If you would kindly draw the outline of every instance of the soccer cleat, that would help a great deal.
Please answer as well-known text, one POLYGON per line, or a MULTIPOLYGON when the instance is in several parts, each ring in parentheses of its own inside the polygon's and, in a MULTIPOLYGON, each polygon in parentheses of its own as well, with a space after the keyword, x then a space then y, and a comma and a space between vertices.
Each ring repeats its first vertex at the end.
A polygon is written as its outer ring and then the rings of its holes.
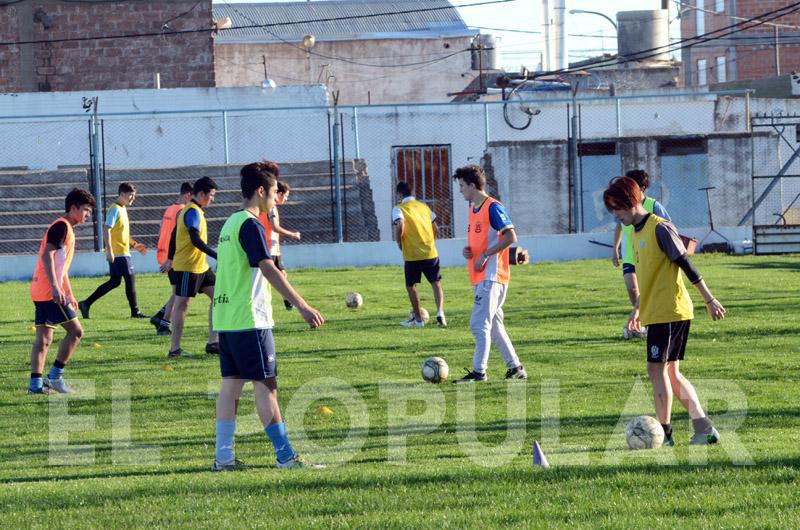
POLYGON ((89 314, 90 306, 84 301, 79 301, 78 303, 78 307, 81 314, 82 318, 86 319, 90 319, 89 314))
POLYGON ((522 365, 520 365, 517 367, 508 369, 505 375, 505 379, 518 379, 525 380, 528 378, 527 374, 522 365))
POLYGON ((139 311, 137 311, 131 313, 131 318, 137 319, 141 319, 148 318, 147 315, 146 315, 139 311))
POLYGON ((467 374, 462 378, 453 380, 452 383, 478 382, 487 381, 487 374, 474 371, 466 370, 467 374))
POLYGON ((326 465, 312 463, 307 461, 300 456, 295 454, 292 458, 283 463, 276 460, 276 467, 280 469, 324 469, 326 465))
POLYGON ((62 376, 56 379, 50 379, 47 377, 43 377, 43 383, 44 387, 47 387, 53 391, 58 393, 69 394, 74 394, 75 392, 65 381, 62 376))
POLYGON ((174 359, 176 358, 180 358, 182 355, 182 350, 183 349, 179 348, 175 350, 173 350, 168 352, 168 358, 174 359))
POLYGON ((285 308, 287 311, 291 311, 292 310, 294 306, 289 301, 284 299, 283 301, 285 308))
POLYGON ((415 318, 409 318, 408 320, 401 322, 400 321, 400 326, 412 328, 421 328, 425 326, 425 325, 424 321, 420 320, 416 320, 415 318))
POLYGON ((212 465, 211 472, 221 472, 234 471, 247 470, 251 467, 244 465, 240 460, 236 459, 232 463, 226 464, 221 464, 215 460, 212 465))
POLYGON ((156 334, 159 336, 167 336, 171 335, 171 330, 169 326, 159 325, 156 330, 156 334))
POLYGON ((668 438, 666 438, 663 443, 663 446, 667 447, 671 447, 675 446, 675 443, 672 437, 668 438))
POLYGON ((720 440, 720 435, 718 431, 713 427, 712 428, 710 433, 694 433, 690 441, 690 445, 709 445, 718 443, 720 440))
POLYGON ((220 347, 219 342, 214 342, 216 343, 207 343, 205 348, 205 352, 208 354, 213 354, 218 355, 220 352, 220 347))
POLYGON ((29 388, 27 390, 27 394, 30 395, 51 395, 56 393, 56 392, 48 387, 44 386, 39 389, 35 390, 33 390, 29 388))
POLYGON ((447 323, 446 319, 444 315, 442 315, 436 317, 438 327, 442 328, 446 328, 447 327, 447 323))
POLYGON ((150 317, 149 321, 158 331, 158 328, 162 326, 162 317, 163 315, 159 313, 151 317, 150 317))

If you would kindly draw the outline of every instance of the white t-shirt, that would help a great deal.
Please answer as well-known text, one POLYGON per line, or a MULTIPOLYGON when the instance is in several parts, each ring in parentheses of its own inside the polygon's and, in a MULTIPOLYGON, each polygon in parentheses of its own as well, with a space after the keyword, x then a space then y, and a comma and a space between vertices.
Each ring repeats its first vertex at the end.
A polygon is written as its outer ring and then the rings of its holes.
MULTIPOLYGON (((404 215, 398 205, 392 208, 392 225, 396 224, 400 220, 404 219, 404 215)), ((410 196, 405 198, 401 202, 401 204, 417 200, 414 196, 410 196)), ((435 222, 436 218, 436 215, 431 208, 431 223, 435 222)))

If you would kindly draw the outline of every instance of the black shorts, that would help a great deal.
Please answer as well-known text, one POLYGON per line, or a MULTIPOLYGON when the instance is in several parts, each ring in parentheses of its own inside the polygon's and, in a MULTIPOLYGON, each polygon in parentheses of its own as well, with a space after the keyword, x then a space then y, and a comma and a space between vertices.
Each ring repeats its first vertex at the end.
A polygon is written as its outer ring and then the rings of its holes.
POLYGON ((406 286, 410 287, 420 282, 423 273, 430 284, 441 280, 439 257, 430 259, 415 261, 406 261, 404 267, 406 286))
POLYGON ((623 263, 622 266, 622 271, 623 275, 629 274, 631 273, 635 273, 635 265, 628 263, 623 263))
POLYGON ((132 276, 134 272, 131 256, 117 256, 112 263, 109 264, 109 273, 111 277, 117 276, 121 277, 132 276))
POLYGON ((219 332, 220 354, 220 369, 222 377, 236 377, 249 380, 261 380, 277 377, 276 356, 274 342, 271 329, 254 329, 256 330, 230 331, 219 332))
POLYGON ((175 271, 175 276, 176 296, 188 297, 190 298, 194 297, 206 287, 213 287, 215 284, 215 273, 210 269, 202 273, 195 273, 179 271, 175 271))
POLYGON ((688 338, 691 320, 684 320, 675 322, 649 325, 647 331, 647 362, 662 363, 683 360, 686 346, 688 338))
POLYGON ((77 318, 76 314, 69 304, 63 306, 52 300, 48 301, 35 301, 35 326, 44 326, 53 328, 66 322, 73 320, 77 318))
POLYGON ((171 286, 176 286, 177 284, 177 277, 179 273, 176 273, 174 270, 170 269, 167 274, 169 281, 169 282, 171 286))
POLYGON ((271 257, 274 264, 277 269, 282 271, 285 270, 281 257, 281 255, 276 255, 271 257))

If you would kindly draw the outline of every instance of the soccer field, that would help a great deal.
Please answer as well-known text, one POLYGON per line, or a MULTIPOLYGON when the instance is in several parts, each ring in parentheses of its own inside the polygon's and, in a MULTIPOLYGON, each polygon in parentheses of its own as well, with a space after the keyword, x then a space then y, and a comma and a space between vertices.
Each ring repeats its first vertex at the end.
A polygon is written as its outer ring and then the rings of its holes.
MULTIPOLYGON (((92 306, 92 319, 84 322, 86 334, 65 376, 79 393, 72 397, 26 396, 33 310, 26 283, 0 283, 0 382, 0 504, 3 528, 26 527, 362 527, 660 527, 799 527, 800 406, 797 396, 800 367, 800 260, 796 257, 738 257, 698 255, 694 261, 713 292, 729 311, 725 321, 712 322, 692 289, 697 311, 683 367, 723 437, 719 447, 687 447, 692 425, 676 400, 673 418, 676 447, 634 452, 627 449, 621 430, 630 417, 641 414, 654 415, 642 341, 619 338, 629 309, 620 271, 604 261, 539 264, 514 268, 505 310, 507 328, 531 379, 506 383, 499 353, 492 351, 487 382, 474 385, 427 385, 419 376, 420 363, 431 354, 445 358, 456 378, 471 364, 473 341, 468 327, 472 298, 464 268, 447 268, 443 274, 449 328, 404 329, 396 325, 409 314, 401 268, 289 271, 292 284, 328 319, 324 328, 313 331, 274 299, 281 403, 294 447, 309 460, 330 464, 324 470, 276 470, 272 450, 255 416, 252 392, 244 395, 239 408, 237 456, 254 469, 230 473, 210 473, 214 452, 214 398, 219 385, 218 358, 205 354, 207 298, 198 298, 190 308, 183 348, 195 354, 167 361, 168 337, 157 337, 148 321, 129 319, 122 287, 92 306), (531 447, 539 439, 552 468, 532 468, 531 447), (343 297, 355 289, 365 297, 360 310, 346 310, 343 297), (334 414, 320 413, 323 404, 334 414)), ((163 304, 168 283, 164 277, 141 275, 137 279, 141 308, 151 314, 163 304)), ((101 280, 89 277, 71 282, 79 298, 89 293, 101 280)), ((425 282, 419 287, 424 306, 434 314, 431 291, 425 282)))

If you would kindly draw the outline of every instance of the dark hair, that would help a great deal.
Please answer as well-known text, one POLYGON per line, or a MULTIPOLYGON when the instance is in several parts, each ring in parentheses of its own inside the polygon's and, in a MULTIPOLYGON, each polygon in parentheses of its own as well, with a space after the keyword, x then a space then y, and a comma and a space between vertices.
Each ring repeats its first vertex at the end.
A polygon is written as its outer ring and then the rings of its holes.
POLYGON ((218 189, 216 182, 211 178, 207 176, 204 176, 195 181, 192 188, 192 192, 195 196, 200 193, 204 193, 208 194, 212 190, 218 189))
POLYGON ((180 195, 183 195, 187 193, 191 193, 193 192, 193 188, 192 183, 186 181, 181 184, 180 189, 180 195))
POLYGON ((645 171, 641 169, 634 169, 626 172, 625 176, 632 179, 637 182, 637 183, 643 191, 649 187, 650 183, 650 179, 649 174, 645 171))
MULTIPOLYGON (((278 179, 280 172, 280 167, 276 162, 268 160, 263 160, 259 162, 259 163, 263 169, 272 174, 278 179)), ((279 184, 280 186, 280 181, 279 184)))
POLYGON ((75 188, 67 194, 65 201, 65 212, 69 212, 72 206, 82 207, 84 205, 88 205, 93 208, 97 207, 95 199, 91 193, 83 189, 75 188))
POLYGON ((135 192, 135 187, 132 183, 126 182, 124 182, 119 184, 118 190, 118 194, 135 192))
POLYGON ((242 196, 246 199, 251 199, 258 188, 263 186, 268 191, 277 181, 277 176, 268 169, 276 164, 266 161, 264 162, 255 162, 244 166, 240 171, 241 181, 240 181, 242 196))
POLYGON ((479 165, 469 165, 457 169, 453 176, 454 180, 461 180, 466 184, 472 184, 479 190, 484 190, 486 179, 484 171, 479 165))
MULTIPOLYGON (((288 193, 291 189, 290 185, 287 182, 283 181, 278 181, 277 186, 277 192, 283 194, 284 194, 288 193)), ((275 175, 276 177, 277 179, 277 175, 275 175)))
POLYGON ((630 177, 616 177, 610 181, 608 186, 603 195, 604 202, 606 207, 609 211, 616 210, 630 210, 636 205, 641 203, 643 195, 642 191, 638 183, 630 177))
POLYGON ((396 186, 396 192, 400 194, 404 197, 408 197, 408 196, 412 195, 412 187, 408 182, 404 181, 399 181, 396 186))

